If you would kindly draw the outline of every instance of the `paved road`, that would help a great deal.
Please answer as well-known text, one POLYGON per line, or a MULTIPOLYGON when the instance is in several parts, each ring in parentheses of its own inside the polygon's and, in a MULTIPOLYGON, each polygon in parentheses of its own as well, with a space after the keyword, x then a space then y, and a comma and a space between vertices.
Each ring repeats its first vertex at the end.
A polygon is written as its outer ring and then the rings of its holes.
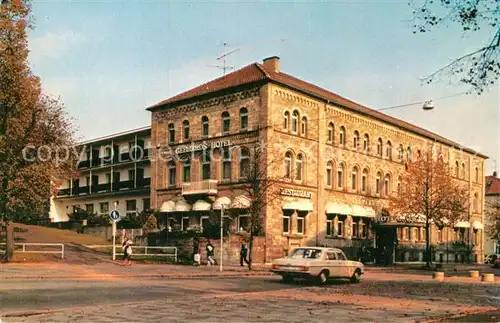
POLYGON ((57 280, 1 281, 0 286, 0 318, 5 322, 155 322, 159 321, 180 322, 254 322, 271 321, 278 322, 357 321, 374 321, 395 322, 420 320, 428 317, 488 311, 500 306, 500 300, 494 297, 500 294, 499 285, 450 283, 443 285, 427 280, 415 281, 415 275, 406 277, 385 274, 369 275, 362 284, 350 284, 340 281, 321 287, 300 283, 285 285, 276 277, 256 277, 181 279, 140 278, 95 280, 57 280))

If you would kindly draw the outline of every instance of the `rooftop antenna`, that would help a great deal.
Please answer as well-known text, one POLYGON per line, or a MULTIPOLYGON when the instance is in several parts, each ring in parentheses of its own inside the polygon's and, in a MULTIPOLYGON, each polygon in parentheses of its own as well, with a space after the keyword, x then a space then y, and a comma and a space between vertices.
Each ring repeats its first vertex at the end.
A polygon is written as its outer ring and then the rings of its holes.
POLYGON ((240 50, 239 48, 231 51, 229 52, 227 52, 227 42, 224 42, 224 51, 223 55, 220 56, 215 59, 219 61, 223 60, 222 61, 222 66, 220 65, 208 65, 211 67, 215 67, 223 70, 223 76, 227 75, 226 74, 226 70, 233 70, 234 68, 234 66, 227 66, 226 57, 240 50))

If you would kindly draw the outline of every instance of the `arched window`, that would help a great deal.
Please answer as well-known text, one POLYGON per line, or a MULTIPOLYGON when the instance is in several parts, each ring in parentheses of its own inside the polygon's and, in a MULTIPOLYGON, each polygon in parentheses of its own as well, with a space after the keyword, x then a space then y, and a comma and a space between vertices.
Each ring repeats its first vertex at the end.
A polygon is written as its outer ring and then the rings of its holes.
POLYGON ((333 163, 330 161, 328 161, 326 165, 326 186, 328 187, 332 187, 333 185, 333 180, 332 182, 333 174, 333 163))
POLYGON ((230 116, 229 112, 226 111, 222 113, 222 133, 224 134, 228 134, 230 131, 230 116))
POLYGON ((240 111, 240 130, 243 131, 247 130, 248 128, 248 112, 247 108, 241 108, 240 111))
POLYGON ((173 123, 170 123, 168 126, 169 139, 169 143, 171 143, 175 142, 175 127, 173 123))
POLYGON ((203 116, 201 122, 202 120, 202 136, 204 137, 208 137, 209 133, 209 120, 207 116, 203 116))
POLYGON ((365 153, 368 153, 369 152, 370 142, 369 135, 367 134, 364 135, 363 149, 365 153))
POLYGON ((383 151, 383 143, 381 138, 378 138, 377 145, 377 156, 382 157, 383 151))
POLYGON ((302 181, 304 176, 303 177, 304 169, 304 157, 302 154, 298 154, 295 161, 295 179, 299 181, 302 181))
POLYGON ((381 184, 382 174, 379 172, 377 172, 376 177, 376 194, 379 195, 380 195, 381 191, 381 186, 382 182, 381 184))
POLYGON ((247 148, 243 147, 240 151, 240 167, 239 174, 240 178, 248 178, 250 174, 250 152, 247 148))
POLYGON ((340 128, 339 135, 339 145, 345 147, 345 129, 342 125, 340 128))
POLYGON ((230 147, 224 147, 222 151, 222 179, 228 181, 226 180, 231 180, 232 174, 231 167, 232 169, 232 151, 228 148, 230 147))
POLYGON ((356 191, 358 188, 357 184, 358 178, 358 168, 356 167, 354 167, 351 174, 351 187, 353 191, 356 191))
POLYGON ((289 130, 290 118, 290 114, 287 110, 284 114, 284 130, 288 131, 289 130))
POLYGON ((398 159, 401 161, 403 161, 404 151, 403 145, 401 144, 399 145, 398 154, 398 159))
POLYGON ((176 165, 174 161, 172 160, 168 162, 168 186, 175 186, 176 184, 176 165))
POLYGON ((190 138, 190 131, 189 122, 188 120, 184 120, 183 123, 183 129, 184 139, 187 140, 190 138))
POLYGON ((391 141, 387 141, 386 148, 386 157, 390 160, 392 160, 392 146, 391 141))
POLYGON ((191 161, 189 157, 187 156, 186 156, 182 163, 183 167, 183 182, 185 183, 189 183, 191 180, 191 161))
POLYGON ((397 191, 399 195, 401 192, 402 186, 401 188, 402 178, 400 177, 398 177, 397 187, 397 191))
POLYGON ((290 179, 291 179, 292 173, 292 153, 290 152, 286 152, 285 157, 285 178, 290 179))
POLYGON ((362 173, 361 187, 361 191, 364 193, 366 193, 367 189, 368 174, 368 170, 365 168, 362 173))
POLYGON ((390 176, 388 173, 384 178, 384 196, 387 197, 390 195, 390 184, 391 184, 390 180, 390 176))
POLYGON ((327 143, 328 143, 332 144, 334 139, 334 125, 331 121, 328 125, 327 136, 327 143))
POLYGON ((479 199, 477 191, 475 194, 474 192, 473 207, 473 211, 477 213, 479 210, 479 199))
POLYGON ((292 114, 292 133, 297 134, 298 132, 298 128, 299 112, 296 110, 294 110, 292 114))
POLYGON ((304 115, 304 117, 302 117, 301 126, 301 135, 305 137, 307 134, 307 119, 304 115))
POLYGON ((206 180, 211 179, 210 151, 205 151, 202 156, 202 180, 206 180))
POLYGON ((408 162, 412 161, 412 150, 410 146, 408 146, 407 149, 407 160, 408 162))
POLYGON ((479 170, 476 166, 475 171, 475 180, 478 184, 479 182, 479 170))
POLYGON ((459 163, 457 160, 455 163, 455 170, 454 174, 455 172, 455 177, 457 177, 458 179, 459 175, 459 163))
POLYGON ((466 178, 466 168, 465 163, 462 163, 462 169, 461 178, 464 179, 466 178))
POLYGON ((353 148, 357 150, 359 146, 359 133, 358 131, 354 131, 353 138, 353 148))
POLYGON ((338 189, 342 189, 344 186, 344 166, 341 164, 340 164, 337 170, 337 187, 338 189))

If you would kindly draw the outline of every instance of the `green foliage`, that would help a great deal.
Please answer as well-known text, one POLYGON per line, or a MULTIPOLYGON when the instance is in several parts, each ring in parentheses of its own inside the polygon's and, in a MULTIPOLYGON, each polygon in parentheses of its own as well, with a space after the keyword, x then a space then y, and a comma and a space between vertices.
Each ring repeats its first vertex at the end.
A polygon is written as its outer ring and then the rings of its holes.
POLYGON ((148 217, 148 218, 146 222, 143 226, 145 236, 147 233, 156 231, 158 229, 156 217, 152 214, 148 217))
POLYGON ((138 215, 132 214, 128 214, 118 222, 117 223, 117 229, 138 229, 143 227, 143 222, 142 224, 141 219, 138 215))

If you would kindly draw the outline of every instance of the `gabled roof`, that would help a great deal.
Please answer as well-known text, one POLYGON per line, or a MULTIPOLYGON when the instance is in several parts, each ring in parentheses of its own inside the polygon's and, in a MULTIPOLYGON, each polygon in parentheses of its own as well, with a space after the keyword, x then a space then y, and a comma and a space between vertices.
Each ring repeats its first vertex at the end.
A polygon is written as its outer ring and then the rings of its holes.
POLYGON ((332 92, 282 72, 277 72, 259 63, 253 63, 222 77, 213 80, 160 102, 146 109, 152 111, 176 103, 180 104, 183 100, 193 99, 200 96, 258 82, 271 82, 285 86, 355 112, 363 114, 379 120, 404 130, 409 131, 433 140, 455 147, 484 158, 488 157, 473 150, 463 147, 459 144, 432 132, 409 123, 361 105, 332 92))
POLYGON ((486 176, 485 179, 485 186, 486 184, 485 191, 485 195, 500 195, 500 179, 495 176, 486 176))

